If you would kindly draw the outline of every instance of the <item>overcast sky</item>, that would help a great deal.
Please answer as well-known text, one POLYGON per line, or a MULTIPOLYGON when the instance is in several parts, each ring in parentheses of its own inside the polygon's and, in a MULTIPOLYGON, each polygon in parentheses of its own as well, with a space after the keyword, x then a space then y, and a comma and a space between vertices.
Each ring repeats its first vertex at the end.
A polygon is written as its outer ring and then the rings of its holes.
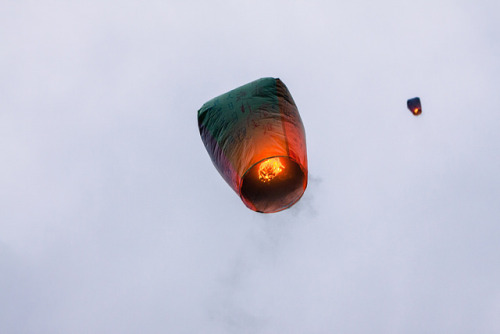
POLYGON ((496 1, 226 1, 0 1, 0 333, 258 333, 500 333, 500 113, 498 104, 500 83, 500 2, 496 1), (300 202, 287 211, 264 215, 248 210, 213 167, 197 130, 196 111, 209 99, 260 77, 279 77, 287 85, 299 109, 306 129, 309 166, 309 186, 300 202), (424 113, 416 118, 406 108, 406 99, 420 95, 424 113))

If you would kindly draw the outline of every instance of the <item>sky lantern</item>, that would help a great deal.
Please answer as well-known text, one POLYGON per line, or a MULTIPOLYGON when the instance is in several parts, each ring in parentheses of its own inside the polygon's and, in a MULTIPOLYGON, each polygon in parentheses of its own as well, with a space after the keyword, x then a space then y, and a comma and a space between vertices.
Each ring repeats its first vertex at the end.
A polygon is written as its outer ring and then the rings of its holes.
POLYGON ((420 115, 422 112, 421 102, 419 97, 417 97, 407 100, 407 106, 410 111, 416 116, 420 115))
POLYGON ((205 103, 198 112, 198 122, 201 138, 213 163, 221 175, 233 190, 238 194, 245 205, 255 211, 265 213, 277 212, 289 208, 301 198, 307 186, 308 170, 304 127, 293 98, 285 85, 280 79, 270 78, 262 78, 223 94, 205 103))

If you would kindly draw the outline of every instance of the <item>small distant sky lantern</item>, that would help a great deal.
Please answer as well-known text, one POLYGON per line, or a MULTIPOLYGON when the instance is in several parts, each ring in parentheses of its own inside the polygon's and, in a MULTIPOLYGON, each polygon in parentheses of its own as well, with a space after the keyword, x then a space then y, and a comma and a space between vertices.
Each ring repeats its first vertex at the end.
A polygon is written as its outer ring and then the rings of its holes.
POLYGON ((416 116, 420 115, 422 112, 421 102, 419 97, 417 97, 407 100, 407 106, 410 111, 416 116))
POLYGON ((264 78, 252 82, 217 97, 205 103, 198 112, 198 122, 201 138, 216 168, 229 185, 234 189, 247 207, 255 211, 266 213, 278 212, 290 207, 300 199, 307 186, 307 159, 304 127, 294 101, 286 86, 277 78, 264 78))

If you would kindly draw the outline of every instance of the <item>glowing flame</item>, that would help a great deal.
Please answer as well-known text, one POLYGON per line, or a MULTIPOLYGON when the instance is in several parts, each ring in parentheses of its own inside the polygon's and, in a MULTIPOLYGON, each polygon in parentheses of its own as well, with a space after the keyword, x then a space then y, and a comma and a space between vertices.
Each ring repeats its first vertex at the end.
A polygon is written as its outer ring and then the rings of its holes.
POLYGON ((417 114, 419 112, 419 108, 415 108, 414 110, 414 114, 417 114))
POLYGON ((259 178, 260 181, 264 182, 268 182, 270 181, 279 174, 280 174, 285 167, 283 165, 278 157, 274 158, 273 158, 266 160, 260 164, 258 172, 259 178))

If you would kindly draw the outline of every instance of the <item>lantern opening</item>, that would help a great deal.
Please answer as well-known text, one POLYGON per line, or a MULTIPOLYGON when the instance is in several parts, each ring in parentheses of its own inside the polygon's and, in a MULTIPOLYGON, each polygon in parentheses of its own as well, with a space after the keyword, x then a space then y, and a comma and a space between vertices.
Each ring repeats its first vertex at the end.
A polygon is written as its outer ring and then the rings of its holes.
POLYGON ((257 163, 250 167, 245 174, 242 180, 240 195, 243 201, 247 206, 260 212, 267 213, 275 212, 283 210, 289 207, 295 203, 300 199, 306 188, 307 184, 307 176, 299 164, 287 157, 279 156, 281 157, 271 157, 257 163))

